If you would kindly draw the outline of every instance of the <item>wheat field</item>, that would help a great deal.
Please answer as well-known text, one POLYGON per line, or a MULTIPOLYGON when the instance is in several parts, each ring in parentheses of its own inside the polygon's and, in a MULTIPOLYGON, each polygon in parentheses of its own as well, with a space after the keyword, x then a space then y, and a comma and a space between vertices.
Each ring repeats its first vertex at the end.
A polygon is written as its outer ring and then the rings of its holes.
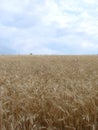
POLYGON ((25 56, 27 55, 21 56, 5 56, 1 55, 0 58, 0 126, 1 130, 98 130, 98 56, 84 56, 54 56, 38 56, 34 55, 30 56, 31 55, 25 56))

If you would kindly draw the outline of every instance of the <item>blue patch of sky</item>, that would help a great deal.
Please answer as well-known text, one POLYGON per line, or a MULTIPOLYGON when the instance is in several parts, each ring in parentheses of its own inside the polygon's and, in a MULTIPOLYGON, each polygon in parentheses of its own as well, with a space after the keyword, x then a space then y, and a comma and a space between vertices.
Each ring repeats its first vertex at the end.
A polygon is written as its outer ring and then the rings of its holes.
POLYGON ((10 43, 11 42, 7 39, 1 39, 0 37, 0 55, 5 54, 14 54, 18 53, 15 49, 11 48, 10 43))

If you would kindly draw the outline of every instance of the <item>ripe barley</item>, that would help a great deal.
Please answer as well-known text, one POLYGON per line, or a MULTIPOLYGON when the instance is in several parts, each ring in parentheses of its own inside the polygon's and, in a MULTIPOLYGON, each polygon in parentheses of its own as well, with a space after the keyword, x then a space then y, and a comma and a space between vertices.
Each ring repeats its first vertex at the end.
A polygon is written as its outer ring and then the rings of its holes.
POLYGON ((1 122, 0 126, 1 130, 98 130, 98 56, 0 56, 0 122, 1 122))

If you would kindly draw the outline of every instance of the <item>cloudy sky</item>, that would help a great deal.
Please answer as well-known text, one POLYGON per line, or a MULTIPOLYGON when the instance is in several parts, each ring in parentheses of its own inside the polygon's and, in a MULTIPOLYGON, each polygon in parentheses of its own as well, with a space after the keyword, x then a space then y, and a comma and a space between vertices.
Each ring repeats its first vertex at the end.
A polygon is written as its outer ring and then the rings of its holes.
POLYGON ((31 53, 36 54, 97 54, 98 52, 98 0, 0 0, 0 54, 27 54, 31 53))

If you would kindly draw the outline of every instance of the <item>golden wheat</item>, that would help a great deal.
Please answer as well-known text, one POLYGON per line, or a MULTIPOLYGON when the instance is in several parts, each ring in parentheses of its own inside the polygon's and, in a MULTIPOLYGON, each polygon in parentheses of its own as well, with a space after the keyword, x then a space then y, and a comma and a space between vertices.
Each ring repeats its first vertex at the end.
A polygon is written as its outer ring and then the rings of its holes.
POLYGON ((0 126, 1 130, 98 130, 98 56, 0 56, 0 122, 0 126))

